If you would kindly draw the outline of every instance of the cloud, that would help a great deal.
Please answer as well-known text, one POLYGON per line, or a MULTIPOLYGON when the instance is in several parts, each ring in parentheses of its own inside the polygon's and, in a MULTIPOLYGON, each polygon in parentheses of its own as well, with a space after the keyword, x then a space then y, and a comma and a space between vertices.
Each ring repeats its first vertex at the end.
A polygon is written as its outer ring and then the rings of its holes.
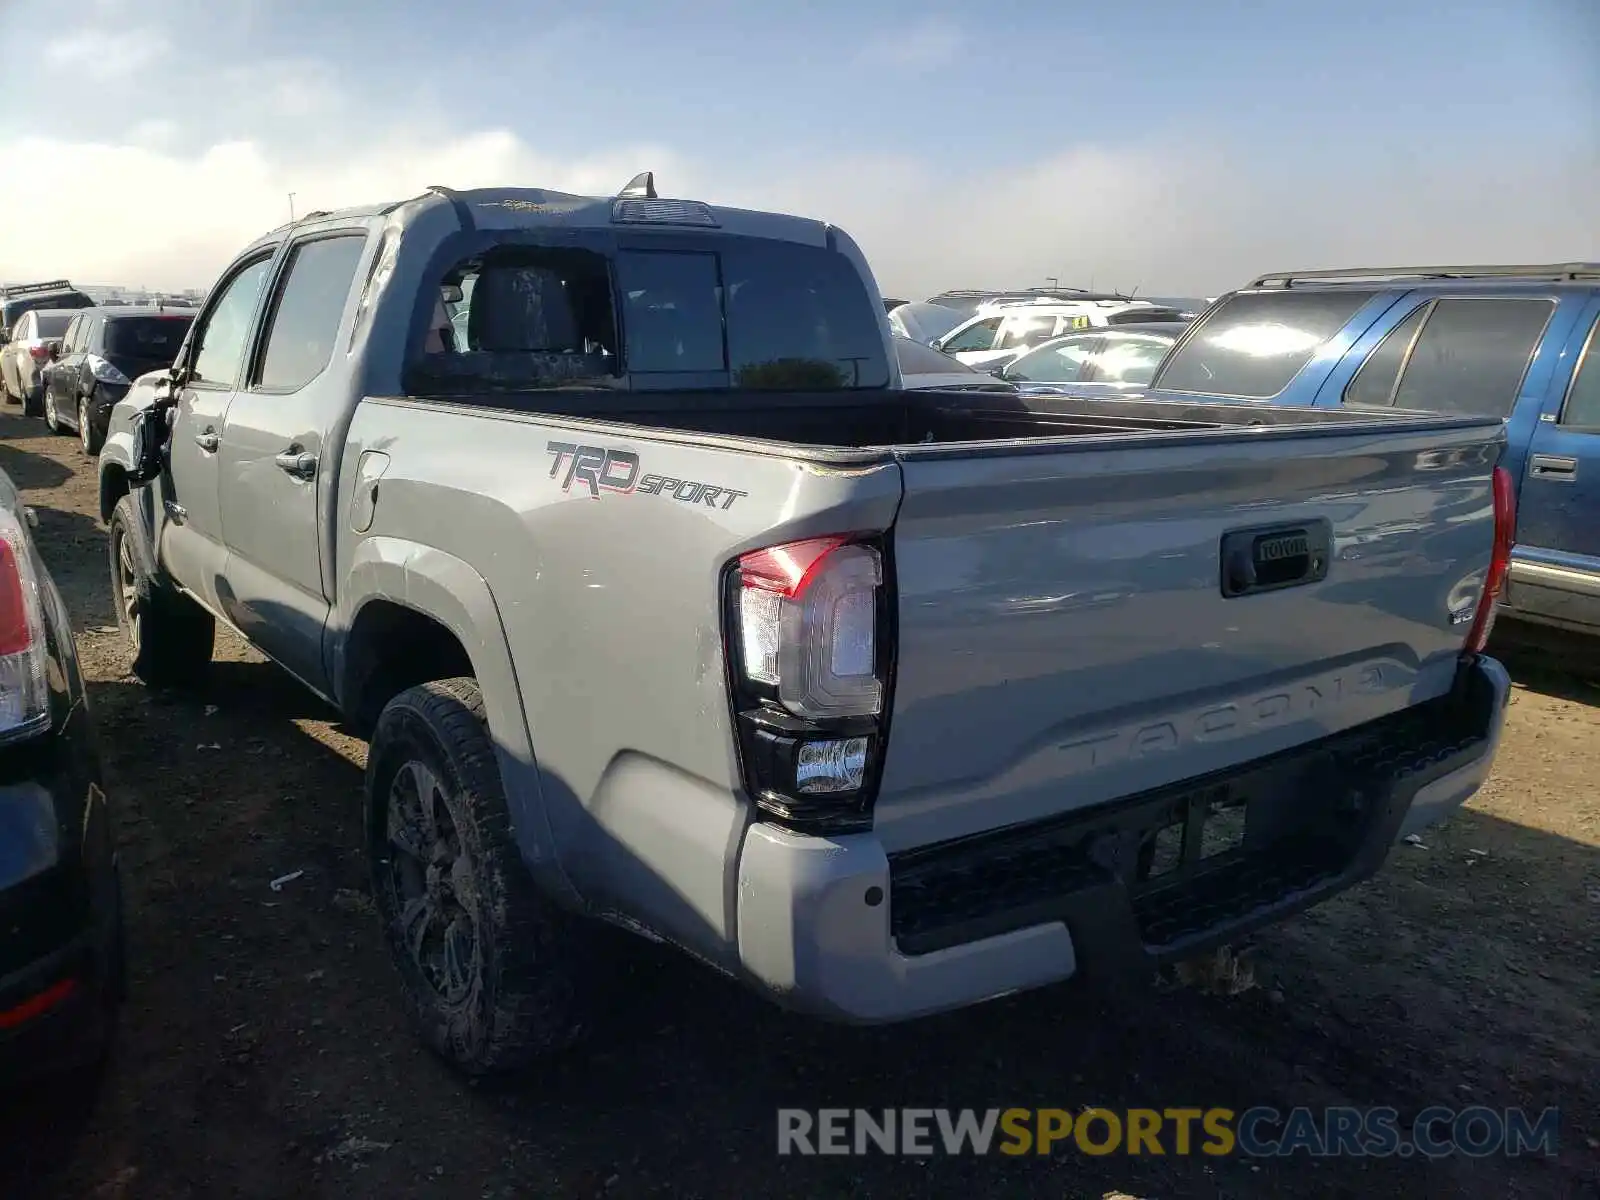
POLYGON ((1323 178, 1312 193, 1295 177, 1243 172, 1236 148, 1199 142, 1071 146, 1035 166, 976 170, 962 161, 938 168, 915 158, 870 157, 799 165, 790 176, 759 177, 688 159, 665 146, 617 146, 582 158, 553 157, 504 128, 449 136, 439 129, 398 127, 328 149, 237 139, 182 153, 170 128, 152 125, 138 144, 0 140, 0 161, 93 163, 96 189, 60 189, 50 172, 22 172, 7 181, 7 210, 29 214, 26 222, 0 224, 0 270, 9 278, 69 276, 91 282, 204 287, 243 244, 287 219, 290 191, 298 212, 401 199, 439 182, 459 187, 530 184, 590 194, 611 194, 645 162, 652 164, 663 192, 721 203, 797 212, 840 224, 863 246, 886 294, 922 296, 953 286, 1022 286, 1057 277, 1064 283, 1207 296, 1265 270, 1333 265, 1438 261, 1551 261, 1600 256, 1600 237, 1582 200, 1600 191, 1600 158, 1574 161, 1556 178, 1545 160, 1498 159, 1494 166, 1422 157, 1372 173, 1323 178))
POLYGON ((170 53, 171 44, 162 34, 142 29, 116 30, 86 26, 60 37, 46 41, 41 52, 44 62, 68 75, 104 83, 130 79, 153 67, 170 53))
MULTIPOLYGON (((1103 141, 1079 141, 1065 129, 1054 147, 1016 165, 991 158, 901 156, 872 142, 843 156, 799 158, 778 174, 733 155, 694 159, 673 146, 609 143, 586 155, 559 155, 505 128, 464 123, 448 106, 383 107, 344 87, 331 65, 314 59, 264 59, 207 71, 174 114, 141 102, 124 131, 110 137, 101 118, 88 135, 0 135, 0 162, 72 163, 97 181, 93 188, 62 188, 58 171, 15 172, 6 178, 5 211, 23 218, 0 223, 0 278, 69 276, 91 282, 204 287, 241 246, 288 218, 290 192, 298 212, 405 198, 436 182, 460 187, 518 184, 609 195, 647 162, 664 192, 720 203, 803 213, 842 225, 863 246, 886 294, 924 296, 952 286, 1023 286, 1046 281, 1207 296, 1265 270, 1359 263, 1600 259, 1600 233, 1584 203, 1600 191, 1600 154, 1551 156, 1547 146, 1512 149, 1408 147, 1404 155, 1369 153, 1333 172, 1286 164, 1256 148, 1179 130, 1165 136, 1120 129, 1103 141)), ((903 65, 932 63, 935 49, 960 45, 953 28, 935 23, 910 28, 893 47, 903 65)), ((88 55, 94 39, 85 37, 54 53, 88 55)), ((158 39, 133 42, 136 62, 158 39)))
POLYGON ((93 189, 61 189, 51 173, 21 172, 7 183, 7 211, 28 213, 25 238, 0 225, 0 270, 6 278, 69 277, 87 282, 169 287, 208 286, 219 269, 249 241, 287 220, 291 191, 297 213, 403 199, 439 182, 465 188, 531 180, 561 190, 612 193, 634 174, 640 161, 656 162, 669 177, 686 179, 672 155, 657 147, 622 148, 588 158, 560 161, 539 154, 508 132, 488 131, 450 139, 408 133, 363 138, 359 150, 308 158, 247 140, 218 143, 192 155, 178 154, 149 139, 143 145, 56 141, 38 138, 0 143, 0 155, 17 155, 13 161, 92 163, 94 177, 102 183, 93 189))
POLYGON ((961 31, 952 23, 940 17, 911 24, 903 29, 884 32, 869 40, 859 55, 860 61, 869 66, 894 68, 912 72, 922 72, 948 65, 957 60, 965 41, 961 31))

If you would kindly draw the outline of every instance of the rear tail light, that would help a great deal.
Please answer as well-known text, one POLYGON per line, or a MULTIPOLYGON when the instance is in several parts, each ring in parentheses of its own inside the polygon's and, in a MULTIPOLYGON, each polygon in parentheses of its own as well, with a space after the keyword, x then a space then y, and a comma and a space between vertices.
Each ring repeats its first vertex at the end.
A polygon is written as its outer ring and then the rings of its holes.
POLYGON ((878 539, 829 535, 757 550, 740 556, 729 568, 726 595, 727 655, 745 785, 763 814, 797 830, 814 833, 843 833, 868 827, 884 744, 891 658, 891 617, 884 550, 878 539))
POLYGON ((37 342, 29 345, 29 355, 37 362, 41 362, 49 360, 51 351, 50 346, 46 343, 39 343, 37 342))
POLYGON ((1497 466, 1493 473, 1494 536, 1490 563, 1474 617, 1463 650, 1467 654, 1478 654, 1484 650, 1490 637, 1499 603, 1503 593, 1515 540, 1516 506, 1514 482, 1510 473, 1505 467, 1497 466))
POLYGON ((39 581, 22 520, 11 510, 0 507, 0 739, 32 732, 49 723, 49 692, 45 675, 48 656, 39 581))

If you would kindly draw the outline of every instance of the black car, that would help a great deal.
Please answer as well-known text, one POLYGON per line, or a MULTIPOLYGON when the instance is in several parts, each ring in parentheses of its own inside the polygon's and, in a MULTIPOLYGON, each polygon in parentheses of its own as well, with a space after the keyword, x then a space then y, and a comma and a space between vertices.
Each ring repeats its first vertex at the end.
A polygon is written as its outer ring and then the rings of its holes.
POLYGON ((46 371, 43 410, 46 423, 53 432, 77 431, 86 454, 97 455, 106 435, 111 409, 127 392, 131 382, 141 374, 171 365, 194 319, 196 310, 146 306, 91 307, 77 313, 65 332, 56 359, 46 371))
POLYGON ((96 743, 66 608, 29 534, 32 519, 8 477, 0 471, 0 931, 0 1087, 7 1091, 38 1076, 99 1063, 106 1052, 124 984, 122 917, 117 861, 96 743))

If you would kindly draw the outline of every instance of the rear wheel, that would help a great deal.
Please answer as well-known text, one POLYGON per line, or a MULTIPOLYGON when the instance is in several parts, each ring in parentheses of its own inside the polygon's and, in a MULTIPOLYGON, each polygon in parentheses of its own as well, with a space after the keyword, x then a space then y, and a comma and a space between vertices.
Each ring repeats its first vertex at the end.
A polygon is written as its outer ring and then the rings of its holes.
POLYGON ((94 428, 91 419, 88 397, 80 397, 78 404, 77 417, 80 444, 84 453, 91 458, 97 456, 102 448, 104 436, 98 429, 94 428))
POLYGON ((134 498, 129 494, 118 501, 110 523, 109 560, 119 628, 134 652, 133 672, 147 683, 156 686, 179 686, 191 684, 204 674, 213 654, 215 620, 194 601, 157 581, 147 554, 134 498))
POLYGON ((375 904, 384 923, 387 943, 403 984, 406 1003, 425 1043, 454 1068, 475 1077, 517 1069, 570 1044, 579 1034, 575 919, 555 908, 542 896, 524 867, 516 843, 478 685, 467 677, 414 686, 391 700, 380 715, 370 744, 366 788, 366 824, 375 904))

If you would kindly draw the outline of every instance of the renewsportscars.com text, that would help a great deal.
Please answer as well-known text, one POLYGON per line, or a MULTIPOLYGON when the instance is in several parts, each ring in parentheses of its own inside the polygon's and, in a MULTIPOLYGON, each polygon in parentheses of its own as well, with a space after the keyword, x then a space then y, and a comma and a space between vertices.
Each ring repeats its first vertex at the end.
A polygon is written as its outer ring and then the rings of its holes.
POLYGON ((1518 1109, 1426 1107, 1407 1121, 1392 1107, 1277 1108, 1261 1106, 1240 1111, 1219 1107, 1179 1107, 1114 1110, 1105 1108, 916 1109, 779 1109, 777 1115, 778 1155, 1046 1155, 1054 1153, 1279 1157, 1412 1157, 1553 1155, 1557 1152, 1559 1110, 1550 1107, 1537 1114, 1518 1109))

